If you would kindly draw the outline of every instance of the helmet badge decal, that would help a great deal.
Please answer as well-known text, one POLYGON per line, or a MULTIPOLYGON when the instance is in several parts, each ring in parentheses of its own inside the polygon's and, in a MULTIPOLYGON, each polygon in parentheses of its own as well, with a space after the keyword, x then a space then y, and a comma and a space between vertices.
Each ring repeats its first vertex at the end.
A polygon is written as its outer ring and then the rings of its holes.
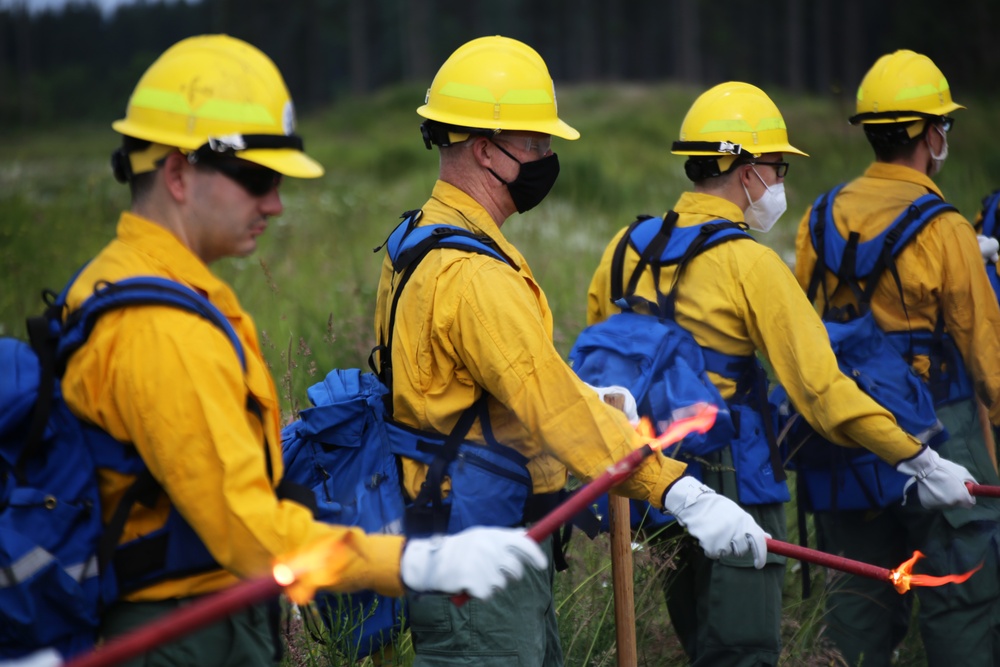
POLYGON ((294 106, 290 98, 286 103, 283 110, 282 119, 284 134, 289 135, 294 134, 295 128, 295 115, 294 106))

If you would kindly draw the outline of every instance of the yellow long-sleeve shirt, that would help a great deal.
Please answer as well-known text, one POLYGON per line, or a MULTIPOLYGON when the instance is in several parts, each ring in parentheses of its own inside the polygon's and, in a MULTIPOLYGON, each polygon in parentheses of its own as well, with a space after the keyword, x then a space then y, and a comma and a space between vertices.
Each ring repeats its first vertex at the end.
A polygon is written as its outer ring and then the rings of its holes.
MULTIPOLYGON (((72 356, 61 385, 73 413, 107 431, 118 440, 133 444, 173 505, 189 523, 225 570, 160 583, 128 595, 130 600, 156 600, 207 593, 231 586, 240 578, 268 572, 276 556, 294 553, 322 541, 340 541, 353 553, 335 589, 347 591, 368 587, 389 595, 402 595, 399 564, 403 541, 399 536, 368 536, 360 531, 317 523, 305 507, 276 498, 274 490, 282 474, 277 393, 260 350, 253 320, 240 306, 234 292, 164 227, 125 212, 118 223, 117 236, 83 271, 70 290, 68 305, 72 311, 91 294, 96 284, 136 276, 158 276, 182 283, 206 296, 230 321, 244 348, 247 366, 245 374, 230 340, 212 324, 194 314, 167 306, 135 306, 112 311, 99 319, 86 345, 72 356), (248 394, 261 407, 261 419, 247 409, 248 394), (274 479, 268 480, 266 457, 270 458, 274 479)), ((161 527, 169 507, 163 498, 153 510, 138 505, 132 509, 122 540, 131 539, 161 527)), ((107 521, 132 478, 102 469, 99 488, 107 521)))
MULTIPOLYGON (((946 212, 929 222, 902 251, 896 261, 906 305, 905 312, 895 280, 886 272, 872 296, 871 307, 876 321, 884 331, 933 330, 940 312, 944 318, 945 330, 953 339, 973 380, 977 394, 989 409, 992 424, 1000 423, 1000 308, 987 276, 973 226, 958 212, 946 212)), ((925 175, 908 167, 875 162, 857 179, 845 185, 834 201, 833 214, 838 229, 846 237, 849 232, 858 232, 861 243, 877 236, 913 201, 931 192, 941 196, 940 189, 925 175)), ((803 289, 808 287, 816 261, 808 230, 809 209, 801 222, 796 241, 796 276, 803 289)), ((926 377, 930 364, 928 357, 917 357, 913 366, 926 377)), ((834 298, 834 306, 850 298, 849 290, 841 290, 834 298)), ((829 293, 836 287, 836 279, 828 273, 826 279, 829 293)), ((823 291, 819 290, 816 307, 822 308, 823 291)))
MULTIPOLYGON (((520 252, 506 240, 488 213, 471 196, 440 180, 424 207, 420 225, 447 223, 490 237, 512 265, 485 256, 455 249, 439 249, 426 255, 405 285, 396 314, 392 345, 394 418, 413 427, 449 434, 460 416, 485 390, 489 395, 490 422, 497 441, 527 456, 535 493, 555 491, 565 484, 567 467, 579 478, 589 481, 643 442, 620 412, 606 405, 577 378, 552 344, 553 321, 545 296, 520 252)), ((655 455, 617 489, 620 493, 661 506, 664 490, 684 471, 684 464, 655 455)), ((392 295, 398 279, 386 257, 379 285, 375 321, 376 333, 387 331, 392 295)), ((415 495, 426 473, 424 465, 405 459, 404 476, 409 493, 415 495)), ((484 442, 478 422, 470 433, 470 440, 484 442)))
MULTIPOLYGON (((758 351, 769 361, 778 381, 785 387, 792 401, 810 424, 830 440, 844 446, 868 448, 892 464, 916 454, 921 445, 897 426, 893 417, 840 372, 823 324, 790 271, 773 250, 748 240, 736 240, 711 248, 690 261, 676 292, 676 319, 701 345, 726 354, 745 356, 758 351)), ((719 219, 742 223, 744 214, 737 206, 721 198, 701 193, 684 193, 672 209, 679 214, 679 228, 719 219)), ((624 229, 610 243, 593 278, 588 293, 588 323, 593 324, 619 311, 610 301, 612 256, 624 229)), ((652 271, 645 272, 636 289, 638 295, 656 301, 652 271)), ((710 373, 711 378, 726 399, 736 390, 733 382, 710 373)), ((660 291, 668 293, 676 267, 664 267, 660 275, 660 291)), ((629 247, 623 264, 626 277, 638 263, 638 254, 629 247)))

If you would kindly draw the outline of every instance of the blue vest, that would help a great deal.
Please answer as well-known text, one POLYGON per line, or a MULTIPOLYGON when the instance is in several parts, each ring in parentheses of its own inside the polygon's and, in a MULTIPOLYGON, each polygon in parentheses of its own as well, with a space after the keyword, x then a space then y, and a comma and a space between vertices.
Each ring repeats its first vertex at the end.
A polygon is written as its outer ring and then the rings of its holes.
MULTIPOLYGON (((893 414, 902 429, 933 447, 947 439, 947 433, 935 414, 935 406, 966 399, 973 393, 962 359, 949 336, 943 330, 943 317, 939 315, 935 330, 883 332, 876 323, 870 309, 870 300, 882 276, 888 272, 898 287, 901 302, 904 297, 895 262, 898 255, 932 219, 954 208, 932 193, 917 199, 877 236, 863 243, 855 231, 844 239, 833 219, 833 202, 842 185, 820 196, 814 203, 809 222, 810 236, 818 258, 806 293, 813 303, 822 289, 824 298, 823 318, 841 370, 863 390, 893 414), (915 355, 927 355, 931 361, 931 382, 925 382, 912 371, 910 364, 915 355), (843 287, 851 291, 854 303, 838 310, 829 305, 834 294, 843 287), (839 281, 832 292, 826 291, 826 272, 834 273, 839 281)), ((875 509, 899 502, 907 478, 868 450, 839 447, 817 435, 800 417, 789 426, 783 446, 798 474, 805 507, 813 511, 875 509)), ((772 396, 772 401, 784 404, 783 412, 788 418, 795 412, 780 388, 772 396)))
MULTIPOLYGON (((1000 229, 998 229, 998 223, 1000 223, 1000 216, 998 216, 998 208, 1000 208, 1000 188, 983 199, 982 206, 982 226, 980 234, 1000 240, 1000 229)), ((1000 297, 1000 278, 997 271, 997 264, 992 262, 986 262, 986 271, 995 293, 1000 297)))
MULTIPOLYGON (((706 400, 720 407, 715 426, 706 434, 690 437, 664 453, 685 460, 692 475, 700 476, 704 465, 714 465, 717 451, 729 446, 736 470, 738 500, 745 505, 785 502, 790 498, 776 447, 766 396, 766 377, 755 355, 728 355, 700 345, 675 319, 676 292, 689 261, 701 253, 724 242, 753 239, 738 225, 723 219, 688 227, 676 227, 677 213, 671 212, 663 218, 640 217, 628 228, 613 253, 610 273, 612 302, 623 310, 581 332, 569 356, 574 369, 587 383, 597 386, 619 385, 627 387, 636 398, 639 414, 649 416, 662 427, 692 404, 706 400), (738 389, 732 398, 725 402, 706 374, 707 370, 734 381, 738 389), (638 281, 648 269, 657 287, 656 302, 635 295, 638 281), (676 265, 672 285, 665 295, 659 289, 661 269, 676 265), (639 255, 639 261, 630 275, 625 275, 624 260, 628 246, 639 255)), ((643 503, 633 503, 633 524, 641 520, 648 526, 671 520, 668 516, 659 521, 643 503)))

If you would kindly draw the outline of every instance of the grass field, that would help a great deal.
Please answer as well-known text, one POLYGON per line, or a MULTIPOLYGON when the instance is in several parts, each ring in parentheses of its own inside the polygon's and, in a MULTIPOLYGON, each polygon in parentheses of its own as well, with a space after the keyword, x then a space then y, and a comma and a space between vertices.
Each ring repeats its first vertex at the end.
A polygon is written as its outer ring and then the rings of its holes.
MULTIPOLYGON (((281 390, 288 415, 303 403, 306 388, 334 366, 365 366, 372 343, 372 314, 381 255, 373 255, 403 211, 422 205, 436 178, 437 157, 423 148, 414 109, 423 101, 423 88, 397 87, 366 99, 347 100, 301 120, 307 150, 324 164, 328 173, 318 181, 287 181, 282 190, 286 213, 271 224, 254 257, 220 262, 215 270, 233 285, 263 333, 267 358, 281 390)), ((601 253, 613 233, 640 213, 662 214, 686 187, 681 158, 668 154, 685 111, 699 91, 675 86, 592 85, 560 90, 560 114, 583 133, 579 142, 554 141, 563 170, 553 193, 539 208, 505 223, 504 232, 523 252, 547 295, 556 318, 555 341, 564 354, 584 324, 586 288, 601 253)), ((75 270, 113 237, 118 211, 128 206, 127 189, 112 180, 107 159, 117 140, 109 125, 63 127, 5 136, 0 167, 0 265, 4 268, 0 296, 0 335, 24 335, 23 318, 41 311, 40 289, 59 289, 75 270)), ((846 124, 853 100, 790 97, 779 92, 772 95, 783 111, 792 143, 812 156, 792 159, 786 186, 790 211, 769 235, 759 237, 789 261, 797 221, 815 195, 861 172, 871 159, 861 131, 846 124)), ((613 665, 614 645, 606 543, 578 538, 573 543, 574 568, 558 577, 559 610, 568 665, 613 665)), ((959 98, 970 110, 957 113, 949 160, 938 180, 948 198, 971 219, 985 193, 999 186, 1000 154, 982 139, 994 135, 989 100, 959 98)), ((669 553, 648 547, 637 553, 637 599, 641 665, 680 664, 681 651, 669 627, 657 582, 660 570, 670 571, 669 553)), ((831 664, 831 655, 814 641, 819 631, 815 597, 802 603, 794 574, 790 570, 786 603, 786 665, 831 664)), ((920 665, 919 642, 909 639, 898 665, 920 665)))

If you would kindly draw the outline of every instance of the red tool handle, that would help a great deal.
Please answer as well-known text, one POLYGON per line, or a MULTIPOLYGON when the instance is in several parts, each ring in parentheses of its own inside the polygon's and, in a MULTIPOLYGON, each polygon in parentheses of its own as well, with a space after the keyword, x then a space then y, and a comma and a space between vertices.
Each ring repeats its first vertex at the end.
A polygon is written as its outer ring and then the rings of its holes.
POLYGON ((891 582, 891 573, 889 569, 850 559, 771 538, 766 538, 768 552, 820 565, 829 568, 888 582, 891 582))
POLYGON ((987 485, 983 485, 970 482, 966 482, 966 485, 971 495, 982 497, 991 497, 1000 498, 1000 486, 987 485))

